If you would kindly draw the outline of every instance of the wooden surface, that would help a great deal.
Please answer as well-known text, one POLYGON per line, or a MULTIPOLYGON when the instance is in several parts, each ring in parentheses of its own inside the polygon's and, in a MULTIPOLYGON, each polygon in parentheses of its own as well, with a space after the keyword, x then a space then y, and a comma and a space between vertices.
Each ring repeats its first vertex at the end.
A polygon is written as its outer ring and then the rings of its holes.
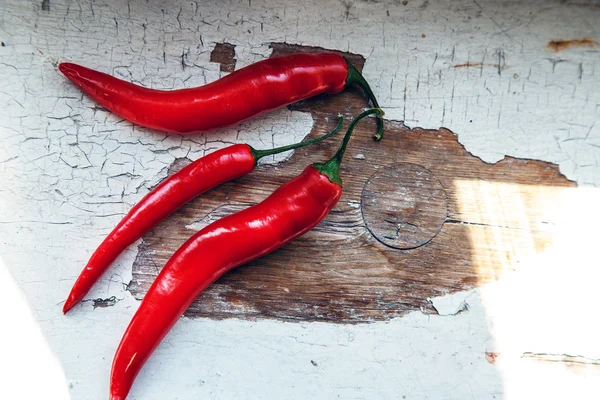
MULTIPOLYGON (((364 71, 389 119, 428 129, 449 128, 468 152, 487 162, 505 161, 491 167, 469 157, 448 131, 408 131, 399 123, 390 123, 387 139, 378 144, 358 137, 352 140, 344 180, 351 188, 338 207, 352 211, 357 226, 335 226, 337 235, 375 258, 334 264, 321 263, 306 288, 299 285, 308 241, 324 255, 344 252, 347 242, 326 251, 314 241, 329 233, 342 216, 333 212, 315 232, 271 257, 290 256, 266 274, 264 266, 244 267, 218 284, 206 301, 222 310, 216 316, 238 318, 182 318, 166 337, 137 378, 129 400, 266 399, 310 400, 351 399, 599 399, 597 311, 600 307, 597 234, 600 175, 600 48, 585 38, 600 42, 598 1, 562 1, 524 2, 483 0, 429 1, 324 1, 254 0, 245 2, 60 0, 41 1, 5 0, 0 9, 0 304, 4 304, 0 346, 0 399, 105 400, 112 358, 122 335, 140 304, 127 290, 138 248, 132 245, 111 267, 81 304, 64 317, 60 308, 91 254, 124 215, 173 168, 229 144, 246 141, 258 148, 290 144, 308 135, 315 119, 315 130, 333 126, 334 115, 349 101, 366 104, 355 92, 301 105, 307 112, 281 110, 241 125, 203 135, 170 135, 136 126, 100 108, 58 72, 57 62, 76 62, 150 88, 170 90, 200 86, 220 78, 231 61, 209 61, 217 43, 234 45, 237 69, 270 56, 272 43, 307 44, 364 55, 364 71), (374 252, 385 245, 371 238, 359 216, 362 191, 376 168, 352 177, 347 174, 359 166, 380 165, 378 151, 387 146, 400 146, 398 162, 426 167, 443 186, 449 213, 440 233, 415 250, 374 252), (429 294, 454 285, 475 288, 428 299, 440 315, 427 308, 375 323, 316 323, 263 317, 269 300, 284 318, 316 303, 280 302, 286 296, 301 298, 315 285, 324 293, 327 279, 358 275, 346 296, 332 296, 326 308, 345 310, 362 295, 380 290, 371 276, 411 271, 427 267, 427 274, 401 280, 395 293, 422 301, 429 294), (264 296, 277 271, 293 275, 254 311, 247 295, 264 296), (433 248, 463 256, 448 266, 422 260, 433 248), (457 165, 415 157, 421 150, 428 158, 443 143, 447 157, 464 162, 457 165), (561 180, 554 166, 525 160, 554 162, 564 175, 582 187, 551 186, 561 180), (232 280, 244 285, 245 278, 258 289, 232 290, 232 280), (383 255, 408 253, 401 263, 391 264, 383 255), (449 228, 464 233, 449 241, 449 228), (403 142, 393 144, 393 129, 403 142), (451 270, 462 267, 463 277, 451 270)), ((296 165, 284 163, 227 186, 237 197, 222 204, 224 190, 210 192, 155 231, 164 237, 142 251, 157 268, 177 247, 207 221, 245 206, 239 199, 260 200, 248 186, 296 174, 296 165)), ((339 143, 339 137, 312 149, 321 153, 294 157, 314 160, 339 143)), ((385 299, 372 312, 397 306, 385 299)))
MULTIPOLYGON (((509 158, 495 164, 487 164, 465 151, 453 133, 445 129, 436 130, 408 129, 400 122, 387 120, 385 138, 378 143, 371 140, 375 127, 373 119, 360 122, 349 145, 341 171, 344 193, 339 203, 318 227, 282 249, 227 274, 201 295, 185 314, 189 317, 227 318, 268 318, 355 323, 389 319, 413 310, 436 313, 427 299, 471 288, 500 276, 506 266, 552 243, 551 218, 543 210, 544 202, 557 193, 556 189, 576 186, 561 175, 553 164, 509 158), (385 231, 386 227, 401 236, 395 238, 385 231)), ((260 166, 250 175, 221 186, 194 200, 143 238, 133 269, 133 279, 128 289, 140 300, 160 269, 179 246, 197 230, 216 219, 259 202, 311 163, 328 160, 339 146, 339 138, 298 150, 287 162, 274 166, 260 166)), ((292 105, 293 109, 310 112, 315 121, 310 138, 333 129, 336 114, 341 111, 348 120, 367 105, 358 89, 349 89, 337 96, 322 96, 292 105)), ((305 48, 273 43, 273 55, 288 54, 305 48)), ((347 54, 361 68, 361 56, 347 54)), ((172 168, 173 172, 190 161, 180 160, 172 168)))

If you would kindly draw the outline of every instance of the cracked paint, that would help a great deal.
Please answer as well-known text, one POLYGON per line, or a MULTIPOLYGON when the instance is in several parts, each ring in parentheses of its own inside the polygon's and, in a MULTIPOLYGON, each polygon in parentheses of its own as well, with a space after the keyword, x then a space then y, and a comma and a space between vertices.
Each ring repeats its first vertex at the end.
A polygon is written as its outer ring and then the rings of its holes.
MULTIPOLYGON (((507 155, 556 162, 564 174, 581 185, 600 186, 599 59, 595 48, 573 48, 560 54, 548 53, 545 45, 555 37, 578 38, 596 37, 600 8, 593 5, 552 2, 522 4, 486 1, 374 3, 370 2, 246 2, 229 4, 128 1, 124 2, 45 0, 28 7, 15 0, 7 0, 0 10, 0 269, 8 269, 26 300, 18 310, 29 311, 49 350, 43 356, 61 363, 65 382, 52 363, 48 369, 56 379, 37 382, 48 397, 63 399, 103 398, 107 392, 111 356, 138 303, 126 290, 136 252, 135 245, 121 256, 87 298, 123 299, 113 306, 94 310, 91 302, 81 304, 70 316, 61 316, 60 307, 72 283, 94 249, 130 207, 160 181, 177 158, 195 159, 232 143, 246 142, 260 149, 297 142, 309 132, 312 121, 305 113, 283 110, 226 130, 187 137, 166 134, 137 127, 96 106, 56 71, 57 61, 79 62, 149 88, 168 89, 201 85, 223 76, 219 65, 209 61, 214 44, 226 42, 236 46, 237 69, 269 56, 268 42, 298 43, 350 51, 367 57, 364 73, 390 119, 403 120, 409 127, 450 128, 471 153, 491 163, 507 155), (452 68, 463 62, 505 67, 452 68)), ((569 274, 569 284, 529 298, 526 285, 514 301, 512 286, 496 292, 496 309, 473 295, 468 311, 448 318, 416 312, 391 322, 352 326, 315 323, 180 320, 139 376, 130 399, 197 398, 289 398, 437 398, 542 397, 590 398, 600 390, 597 379, 583 379, 521 356, 525 353, 578 354, 591 359, 600 358, 590 321, 573 317, 573 309, 597 311, 596 297, 580 297, 596 290, 569 274), (508 346, 492 366, 484 354, 508 346), (497 343, 499 325, 510 327, 506 341, 497 343), (556 332, 556 326, 569 325, 580 337, 572 341, 572 332, 556 332)), ((578 277, 587 276, 586 259, 562 256, 563 265, 580 267, 578 277)), ((8 397, 13 371, 3 358, 2 373, 10 385, 0 388, 0 397, 8 397)), ((556 266, 550 275, 562 283, 566 274, 556 266)), ((41 350, 26 359, 41 360, 41 350)), ((13 296, 2 303, 6 306, 18 300, 13 296)), ((532 286, 541 287, 532 276, 532 286)))

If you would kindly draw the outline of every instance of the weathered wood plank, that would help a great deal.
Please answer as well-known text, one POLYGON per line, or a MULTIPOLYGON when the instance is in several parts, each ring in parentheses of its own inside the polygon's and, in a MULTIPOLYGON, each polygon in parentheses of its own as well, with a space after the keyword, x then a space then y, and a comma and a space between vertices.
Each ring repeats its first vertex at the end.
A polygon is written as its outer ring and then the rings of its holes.
MULTIPOLYGON (((386 121, 386 137, 378 143, 371 139, 376 127, 372 119, 358 125, 340 172, 344 183, 344 193, 338 205, 318 227, 284 248, 227 274, 199 297, 185 314, 190 317, 224 318, 229 317, 327 321, 354 323, 389 319, 417 309, 433 313, 427 298, 470 288, 496 278, 520 259, 544 248, 552 241, 552 217, 545 206, 564 189, 575 185, 560 174, 556 166, 542 162, 509 158, 495 164, 487 164, 469 154, 449 130, 408 129, 399 121, 386 121), (405 218, 418 228, 394 246, 376 239, 371 232, 380 231, 390 216, 401 219, 405 218), (383 193, 407 192, 411 197, 376 196, 383 193), (390 210, 377 214, 369 202, 390 210)), ((133 268, 133 279, 128 289, 138 298, 142 297, 160 269, 179 246, 196 231, 213 220, 261 201, 282 184, 298 174, 310 163, 328 159, 338 147, 339 138, 296 151, 289 161, 275 166, 260 166, 250 175, 221 186, 193 201, 145 236, 133 268)), ((335 114, 342 112, 348 119, 357 115, 366 103, 359 90, 351 88, 337 96, 322 96, 293 105, 293 109, 311 112, 315 122, 310 138, 324 134, 332 128, 335 114)), ((282 44, 273 44, 273 56, 308 49, 282 44)), ((361 69, 364 62, 361 56, 347 55, 361 69)), ((178 160, 173 171, 190 161, 178 160)))

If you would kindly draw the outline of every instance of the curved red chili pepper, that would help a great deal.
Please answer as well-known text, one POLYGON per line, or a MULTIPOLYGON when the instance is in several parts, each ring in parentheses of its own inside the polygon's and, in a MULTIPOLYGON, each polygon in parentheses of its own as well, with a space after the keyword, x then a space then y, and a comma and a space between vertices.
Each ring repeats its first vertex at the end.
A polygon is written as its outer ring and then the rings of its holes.
POLYGON ((343 122, 343 117, 339 117, 337 126, 333 131, 316 139, 268 150, 257 150, 246 144, 233 145, 212 153, 195 161, 161 183, 134 206, 104 240, 93 254, 76 281, 63 307, 63 313, 67 312, 82 299, 115 259, 128 247, 150 230, 154 226, 195 197, 225 182, 238 178, 251 172, 260 158, 302 147, 324 140, 338 132, 343 122))
MULTIPOLYGON (((363 89, 374 107, 380 108, 368 84, 359 72, 342 55, 331 53, 300 54, 272 58, 255 63, 240 69, 218 80, 200 87, 167 91, 148 89, 82 66, 70 63, 60 63, 58 69, 83 91, 101 105, 114 113, 139 125, 172 133, 187 134, 232 125, 284 106, 322 93, 333 94, 340 92, 348 85, 355 84, 363 89)), ((379 119, 376 140, 383 136, 383 121, 379 119)))
POLYGON ((334 157, 325 164, 314 164, 306 168, 302 174, 282 186, 260 203, 214 222, 201 230, 184 243, 170 259, 161 271, 147 293, 129 325, 116 352, 111 373, 110 400, 124 400, 141 368, 162 339, 199 294, 222 275, 232 269, 278 249, 316 226, 337 203, 342 193, 341 181, 339 177, 339 167, 347 144, 356 123, 368 114, 383 115, 380 109, 371 109, 361 114, 351 123, 342 145, 334 157))

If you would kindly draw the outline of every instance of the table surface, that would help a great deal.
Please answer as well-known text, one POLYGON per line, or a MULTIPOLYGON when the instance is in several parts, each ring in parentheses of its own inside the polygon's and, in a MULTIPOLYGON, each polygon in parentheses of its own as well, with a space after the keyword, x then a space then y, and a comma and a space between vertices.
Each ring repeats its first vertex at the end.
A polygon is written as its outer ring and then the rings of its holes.
POLYGON ((6 0, 0 10, 0 302, 5 319, 0 335, 1 398, 106 399, 112 355, 152 276, 149 266, 159 264, 206 221, 256 202, 308 163, 333 152, 334 142, 279 157, 259 166, 256 173, 196 200, 130 248, 114 264, 85 300, 65 317, 61 312, 62 302, 91 252, 130 208, 171 171, 216 149, 242 141, 258 148, 281 146, 327 131, 337 111, 349 118, 363 106, 359 90, 311 100, 227 129, 190 136, 170 135, 136 126, 99 107, 56 71, 59 61, 76 62, 151 88, 166 89, 199 86, 280 51, 335 50, 356 58, 385 111, 388 137, 378 144, 367 139, 374 125, 361 125, 345 159, 347 189, 336 211, 303 239, 217 282, 175 326, 139 374, 129 399, 251 398, 334 399, 593 398, 600 390, 600 349, 597 345, 598 267, 596 245, 600 176, 600 42, 598 2, 391 1, 387 2, 193 2, 6 0), (376 239, 378 215, 367 205, 374 194, 390 188, 387 179, 405 189, 424 184, 431 189, 409 192, 416 200, 398 205, 393 193, 383 201, 406 210, 427 209, 406 224, 424 229, 403 239, 423 241, 416 250, 397 250, 376 239), (443 216, 436 229, 436 212, 443 216), (432 241, 421 239, 426 230, 432 241))

